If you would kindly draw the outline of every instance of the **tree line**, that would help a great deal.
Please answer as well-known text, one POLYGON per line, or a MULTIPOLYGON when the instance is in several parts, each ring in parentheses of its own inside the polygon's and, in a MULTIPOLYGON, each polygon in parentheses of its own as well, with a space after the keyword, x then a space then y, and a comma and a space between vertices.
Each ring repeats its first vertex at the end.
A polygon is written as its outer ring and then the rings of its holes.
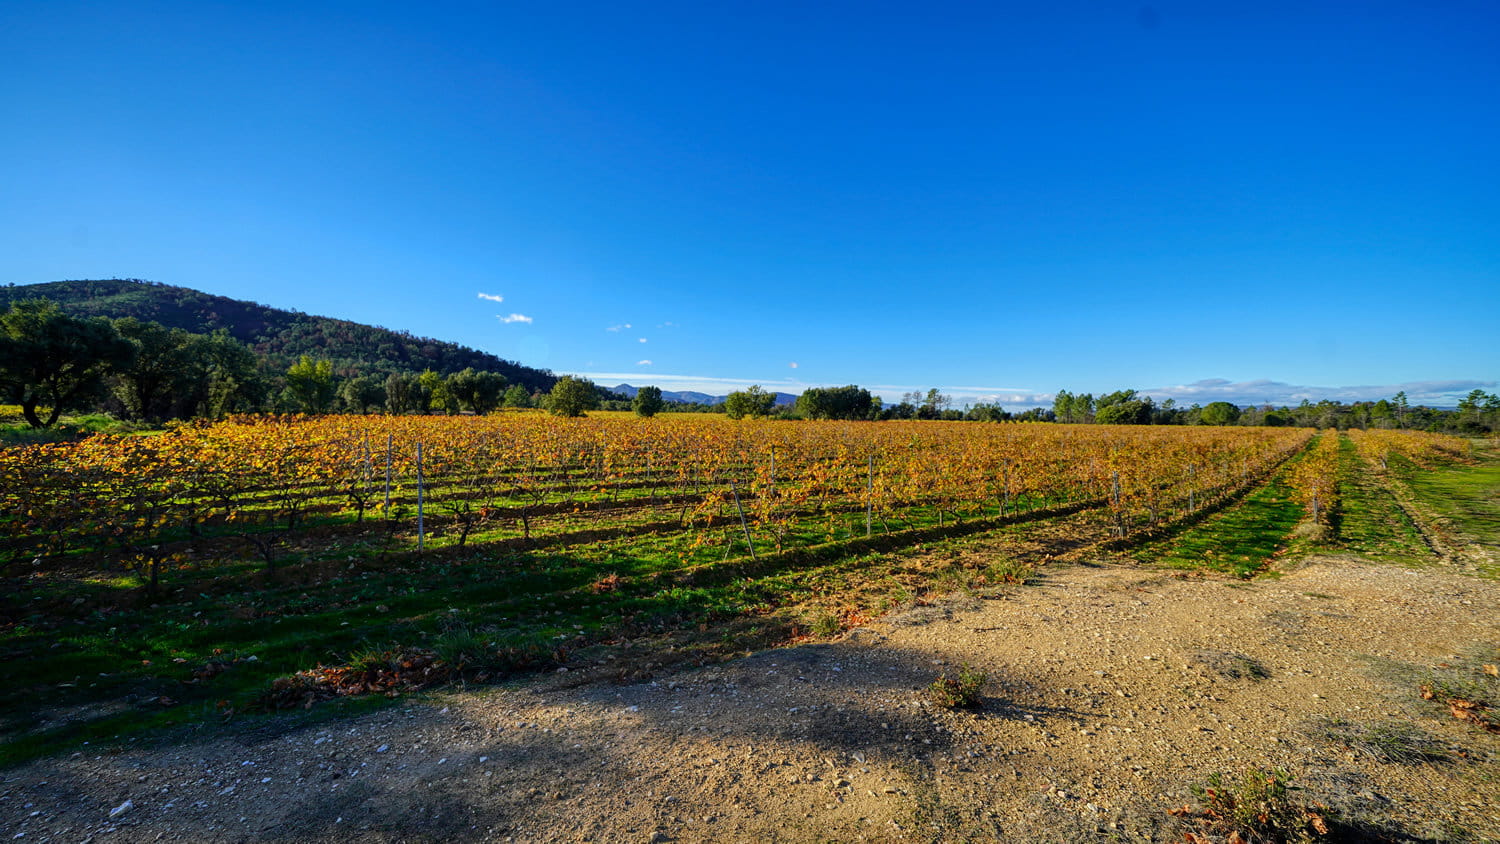
POLYGON ((1411 405, 1404 392, 1375 402, 1304 401, 1296 407, 1240 406, 1221 401, 1181 408, 1170 398, 1159 403, 1131 388, 1100 395, 1058 390, 1051 409, 1039 407, 1015 414, 994 403, 960 407, 937 389, 910 392, 891 405, 859 385, 809 388, 790 406, 776 406, 776 394, 755 386, 731 393, 717 406, 665 402, 658 386, 643 386, 633 399, 626 399, 577 376, 562 376, 547 393, 510 381, 502 373, 469 367, 445 374, 431 370, 338 376, 331 361, 304 354, 282 372, 224 330, 202 335, 131 317, 115 318, 70 316, 48 299, 16 301, 0 318, 0 400, 16 403, 32 428, 51 428, 67 410, 94 410, 149 424, 246 412, 484 414, 503 408, 543 408, 562 416, 580 416, 594 409, 629 410, 646 417, 662 412, 721 412, 732 418, 863 420, 916 419, 993 422, 1038 421, 1078 424, 1299 426, 1349 428, 1402 428, 1474 434, 1500 431, 1500 397, 1475 389, 1453 411, 1411 405))
POLYGON ((234 412, 297 412, 486 413, 501 407, 533 407, 543 396, 499 373, 468 368, 444 375, 431 371, 338 377, 330 360, 304 355, 283 372, 223 330, 200 335, 131 317, 115 319, 71 316, 47 299, 18 301, 0 316, 0 400, 18 404, 23 417, 32 428, 51 428, 68 411, 98 411, 150 424, 189 418, 218 418, 234 412))
POLYGON ((189 288, 128 279, 62 281, 20 286, 0 286, 0 314, 18 301, 41 298, 56 302, 65 313, 79 317, 133 318, 206 336, 224 328, 233 338, 249 346, 263 371, 277 379, 304 355, 330 360, 335 375, 344 378, 360 375, 384 377, 392 372, 417 373, 430 369, 445 375, 469 368, 500 373, 511 384, 522 384, 533 392, 549 390, 556 378, 552 373, 454 343, 372 325, 314 315, 211 294, 189 288))
POLYGON ((1036 417, 1062 423, 1087 424, 1227 425, 1353 429, 1403 429, 1474 435, 1500 432, 1500 396, 1475 388, 1451 410, 1411 404, 1404 390, 1389 399, 1344 403, 1332 400, 1304 401, 1295 406, 1252 405, 1243 407, 1223 401, 1180 408, 1172 398, 1159 403, 1130 389, 1104 394, 1076 393, 1059 389, 1049 412, 1039 408, 1033 412, 1036 417))

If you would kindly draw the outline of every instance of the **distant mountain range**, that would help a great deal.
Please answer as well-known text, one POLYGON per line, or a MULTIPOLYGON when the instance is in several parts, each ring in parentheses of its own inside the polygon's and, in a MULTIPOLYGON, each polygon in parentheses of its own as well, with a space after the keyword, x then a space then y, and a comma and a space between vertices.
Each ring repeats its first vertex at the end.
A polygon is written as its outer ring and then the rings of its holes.
MULTIPOLYGON (((665 401, 680 403, 692 403, 713 405, 725 402, 728 396, 716 396, 694 391, 674 391, 662 390, 662 397, 665 401)), ((633 399, 640 388, 627 384, 620 384, 607 390, 633 399)), ((798 396, 782 392, 775 392, 775 404, 779 406, 793 405, 798 396)))
POLYGON ((0 312, 21 299, 46 298, 55 302, 66 312, 77 316, 132 317, 203 335, 222 329, 260 354, 268 371, 282 372, 303 355, 330 360, 337 375, 384 375, 394 372, 418 373, 430 369, 444 375, 470 367, 503 374, 511 384, 520 384, 531 390, 549 391, 557 378, 552 372, 527 366, 457 344, 375 326, 301 313, 211 294, 188 288, 136 280, 108 279, 0 286, 0 312))

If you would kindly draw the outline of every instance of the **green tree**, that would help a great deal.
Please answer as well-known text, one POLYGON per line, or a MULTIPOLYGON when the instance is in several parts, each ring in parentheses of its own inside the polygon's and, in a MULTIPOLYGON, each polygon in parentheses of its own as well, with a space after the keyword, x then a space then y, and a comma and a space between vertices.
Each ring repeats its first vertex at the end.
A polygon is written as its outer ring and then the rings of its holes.
POLYGON ((524 386, 517 384, 507 389, 504 395, 503 406, 507 408, 529 408, 533 406, 531 395, 524 386))
POLYGON ((1409 400, 1404 390, 1398 392, 1393 398, 1397 428, 1404 428, 1406 425, 1406 418, 1410 408, 1409 400))
POLYGON ((570 376, 562 376, 555 384, 546 401, 546 406, 553 415, 569 417, 580 417, 585 415, 585 411, 597 408, 599 400, 594 384, 587 379, 570 376))
POLYGON ((632 408, 637 416, 648 418, 660 413, 665 405, 660 388, 655 386, 643 386, 637 392, 632 402, 632 408))
POLYGON ((248 412, 260 409, 265 401, 268 386, 259 371, 258 360, 249 348, 229 335, 225 328, 208 335, 192 335, 187 353, 188 365, 187 387, 177 396, 179 416, 200 416, 218 419, 229 413, 248 412))
POLYGON ((1140 397, 1135 389, 1127 389, 1100 396, 1095 405, 1094 421, 1100 424, 1151 424, 1155 403, 1148 397, 1140 397))
POLYGON ((203 416, 217 419, 228 412, 243 412, 257 409, 264 398, 264 383, 258 374, 255 354, 221 329, 210 335, 193 334, 179 329, 169 329, 160 324, 127 317, 114 321, 115 328, 136 350, 131 362, 117 371, 113 393, 129 414, 139 419, 158 423, 168 418, 203 416))
POLYGON ((415 377, 404 373, 392 373, 386 377, 385 386, 385 405, 388 413, 399 415, 415 410, 417 405, 415 395, 417 388, 415 377))
POLYGON ((170 416, 174 397, 189 389, 192 376, 192 335, 180 329, 169 329, 157 322, 146 322, 130 317, 114 320, 113 325, 120 336, 135 348, 130 362, 117 370, 115 394, 128 413, 138 419, 158 423, 170 416))
POLYGON ((983 422, 1002 422, 1011 419, 1012 415, 1008 412, 998 403, 989 404, 983 403, 977 403, 967 409, 964 415, 964 420, 983 422))
POLYGON ((360 376, 345 380, 339 387, 338 394, 345 408, 360 414, 365 414, 373 407, 383 406, 387 399, 384 383, 378 376, 360 376))
POLYGON ((835 419, 852 420, 869 419, 878 409, 879 403, 868 390, 852 385, 834 388, 811 388, 803 392, 796 401, 796 409, 805 417, 811 419, 835 419))
POLYGON ((1457 403, 1457 421, 1458 430, 1468 433, 1477 433, 1488 430, 1495 428, 1497 412, 1500 408, 1500 396, 1487 394, 1482 389, 1475 389, 1457 403))
POLYGON ((1095 401, 1092 393, 1073 394, 1066 390, 1059 390, 1054 400, 1053 413, 1055 421, 1063 423, 1086 423, 1094 421, 1095 407, 1095 401))
POLYGON ((731 420, 746 417, 757 418, 769 415, 773 410, 776 394, 764 391, 759 385, 754 385, 746 390, 731 392, 725 400, 725 413, 731 420))
POLYGON ((499 373, 488 371, 480 371, 475 374, 471 391, 464 400, 475 414, 484 415, 498 408, 506 389, 507 379, 499 373))
POLYGON ((1237 406, 1228 402, 1218 401, 1210 403, 1202 408, 1199 418, 1202 424, 1217 426, 1233 425, 1240 419, 1241 411, 1237 406))
POLYGON ((129 365, 135 350, 106 319, 80 319, 63 314, 54 302, 36 299, 18 302, 0 317, 0 394, 19 404, 28 423, 34 428, 52 427, 65 409, 72 409, 100 394, 106 373, 129 365), (48 418, 42 419, 37 409, 43 406, 50 408, 48 418))
POLYGON ((470 367, 447 376, 446 387, 448 394, 477 415, 483 415, 493 410, 498 406, 504 391, 506 382, 504 376, 488 371, 477 371, 470 367))
POLYGON ((289 368, 286 375, 287 389, 299 408, 304 412, 313 414, 326 412, 336 393, 331 362, 325 359, 315 361, 306 355, 302 355, 298 362, 289 368))
POLYGON ((943 394, 936 388, 931 388, 923 398, 917 412, 917 417, 921 419, 939 419, 945 417, 945 413, 952 404, 952 400, 950 396, 943 394))
POLYGON ((417 379, 420 390, 418 397, 421 412, 425 414, 434 409, 440 410, 449 415, 457 415, 461 409, 459 401, 449 392, 446 380, 434 370, 428 369, 421 373, 417 379))

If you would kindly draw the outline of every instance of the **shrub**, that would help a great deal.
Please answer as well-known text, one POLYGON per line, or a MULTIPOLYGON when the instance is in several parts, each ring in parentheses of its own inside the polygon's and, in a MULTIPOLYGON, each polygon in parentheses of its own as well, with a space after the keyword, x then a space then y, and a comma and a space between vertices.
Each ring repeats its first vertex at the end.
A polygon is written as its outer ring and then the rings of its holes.
POLYGON ((934 699, 939 705, 949 708, 975 708, 982 702, 982 691, 987 679, 986 674, 964 663, 960 667, 956 677, 950 677, 945 673, 932 683, 929 689, 934 699))
POLYGON ((1201 831, 1185 833, 1185 840, 1191 844, 1207 844, 1216 840, 1271 844, 1325 840, 1330 833, 1330 826, 1324 812, 1306 807, 1294 800, 1294 792, 1301 790, 1292 784, 1293 777, 1286 771, 1278 769, 1251 769, 1236 783, 1230 782, 1221 774, 1213 774, 1206 785, 1194 785, 1191 789, 1203 807, 1196 813, 1186 807, 1170 811, 1173 815, 1195 819, 1201 831))
POLYGON ((833 636, 842 630, 843 626, 838 616, 829 610, 823 610, 816 613, 810 621, 809 630, 813 635, 823 637, 833 636))
POLYGON ((463 625, 455 625, 443 631, 431 640, 431 648, 441 662, 457 670, 473 667, 482 667, 493 661, 489 653, 489 643, 486 636, 463 625))
POLYGON ((1036 576, 1036 567, 1030 564, 1007 558, 1002 558, 988 566, 984 571, 983 576, 986 581, 993 584, 999 584, 1003 583, 1024 585, 1036 576))

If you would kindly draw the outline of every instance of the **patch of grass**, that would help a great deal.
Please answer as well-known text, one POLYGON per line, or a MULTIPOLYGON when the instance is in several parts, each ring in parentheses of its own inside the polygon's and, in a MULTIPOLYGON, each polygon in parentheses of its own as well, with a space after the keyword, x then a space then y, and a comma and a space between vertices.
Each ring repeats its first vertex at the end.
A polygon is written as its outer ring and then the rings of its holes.
POLYGON ((1356 723, 1335 717, 1318 720, 1309 731, 1311 735, 1347 748, 1378 762, 1402 764, 1443 763, 1455 761, 1453 755, 1444 744, 1414 724, 1398 721, 1367 723, 1356 723))
POLYGON ((1247 655, 1235 652, 1218 650, 1200 650, 1191 655, 1191 661, 1210 670, 1223 677, 1231 679, 1247 679, 1257 681, 1267 679, 1270 675, 1269 671, 1257 660, 1247 655))
POLYGON ((1289 534, 1303 518, 1302 508, 1291 496, 1291 490, 1277 478, 1249 493, 1238 503, 1169 538, 1142 546, 1132 554, 1138 561, 1178 569, 1209 569, 1247 578, 1262 572, 1276 556, 1287 548, 1289 534))
MULTIPOLYGON (((290 539, 286 561, 273 576, 252 560, 207 558, 173 571, 154 598, 131 575, 87 569, 43 571, 0 580, 0 616, 13 622, 0 630, 0 766, 70 749, 82 742, 133 741, 182 726, 211 727, 246 715, 277 681, 319 669, 389 670, 390 655, 418 651, 435 654, 440 665, 471 682, 499 682, 513 674, 558 666, 587 650, 589 663, 639 679, 668 662, 698 664, 785 642, 811 607, 826 608, 814 631, 827 635, 882 608, 927 600, 938 583, 960 585, 976 581, 993 553, 968 553, 971 538, 943 546, 944 553, 900 552, 900 539, 840 544, 707 566, 686 564, 669 543, 657 537, 623 537, 571 548, 498 553, 492 549, 432 552, 422 557, 383 551, 378 542, 313 532, 290 539), (672 653, 635 658, 636 642, 669 642, 672 653), (210 662, 225 662, 225 670, 204 674, 210 662)), ((320 698, 314 709, 336 703, 320 698)))
POLYGON ((838 634, 842 629, 842 623, 836 614, 826 609, 821 609, 814 612, 808 624, 809 632, 814 636, 826 638, 838 634))
POLYGON ((976 708, 982 701, 983 687, 987 681, 987 674, 963 663, 955 676, 950 677, 946 672, 929 686, 929 691, 937 705, 949 708, 976 708))
POLYGON ((1500 734, 1500 665, 1500 654, 1493 647, 1476 652, 1491 662, 1460 660, 1455 664, 1446 664, 1427 673, 1418 685, 1421 698, 1447 707, 1450 715, 1456 719, 1488 732, 1500 734))
POLYGON ((1305 806, 1297 798, 1298 787, 1289 773, 1279 769, 1250 769, 1236 780, 1221 774, 1212 775, 1206 784, 1192 786, 1191 790, 1201 805, 1196 811, 1188 807, 1170 810, 1172 814, 1190 821, 1195 829, 1185 833, 1185 840, 1191 844, 1209 844, 1223 840, 1275 844, 1328 840, 1332 829, 1326 808, 1305 806))
MULTIPOLYGON (((1419 469, 1403 459, 1392 459, 1392 471, 1402 478, 1420 502, 1447 520, 1450 526, 1486 549, 1492 561, 1500 558, 1500 446, 1491 441, 1476 441, 1471 464, 1454 464, 1428 469, 1419 469)), ((1482 572, 1491 577, 1500 577, 1500 565, 1491 564, 1482 572)))
POLYGON ((1033 564, 1009 558, 1002 557, 989 565, 983 571, 981 576, 983 581, 990 584, 1007 584, 1024 585, 1034 580, 1037 574, 1037 567, 1033 564))
POLYGON ((1351 440, 1345 436, 1340 447, 1340 506, 1338 518, 1338 536, 1343 546, 1369 559, 1411 566, 1429 565, 1438 561, 1418 528, 1396 498, 1386 480, 1388 475, 1374 471, 1358 454, 1351 440))
POLYGON ((147 430, 148 426, 115 418, 104 414, 64 415, 57 424, 50 428, 34 429, 21 418, 19 406, 0 406, 0 445, 20 445, 67 442, 79 440, 95 433, 132 434, 147 430), (6 414, 6 407, 14 407, 14 415, 6 414))
POLYGON ((442 662, 460 671, 470 667, 485 667, 494 663, 489 637, 463 624, 454 624, 449 626, 430 641, 430 648, 442 662))

